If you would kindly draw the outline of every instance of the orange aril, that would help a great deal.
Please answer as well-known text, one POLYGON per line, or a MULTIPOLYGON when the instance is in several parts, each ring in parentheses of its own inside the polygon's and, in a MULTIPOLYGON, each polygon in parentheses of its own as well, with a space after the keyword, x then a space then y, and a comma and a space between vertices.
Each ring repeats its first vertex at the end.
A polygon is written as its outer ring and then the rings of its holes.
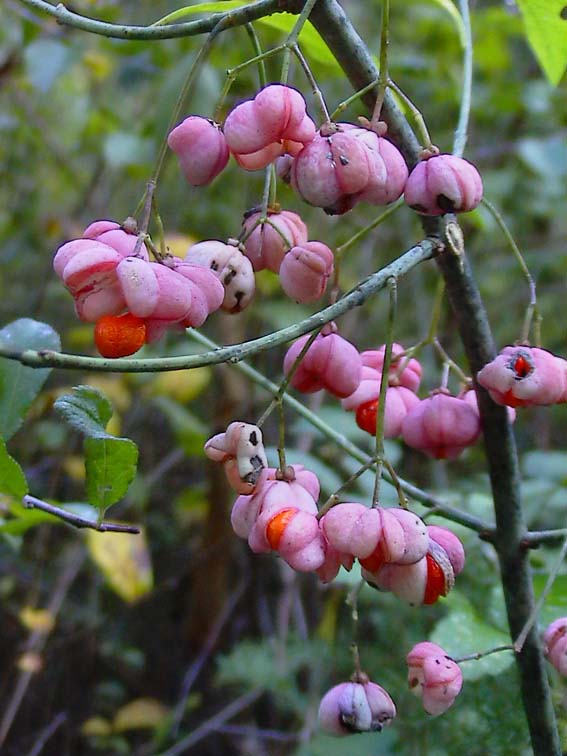
POLYGON ((426 604, 432 604, 436 602, 440 596, 445 596, 447 592, 445 575, 443 569, 435 559, 429 553, 425 556, 427 563, 427 572, 425 593, 423 603, 426 604))
POLYGON ((116 358, 127 356, 136 352, 145 344, 146 332, 145 321, 129 313, 117 316, 108 315, 100 318, 96 324, 94 334, 94 341, 99 352, 103 357, 116 358))
POLYGON ((376 421, 378 404, 378 400, 376 399, 360 405, 356 412, 356 422, 359 427, 371 435, 375 435, 376 431, 376 421))
POLYGON ((285 529, 292 518, 293 518, 297 511, 298 510, 294 508, 280 510, 269 522, 266 531, 266 537, 272 549, 277 550, 285 529))

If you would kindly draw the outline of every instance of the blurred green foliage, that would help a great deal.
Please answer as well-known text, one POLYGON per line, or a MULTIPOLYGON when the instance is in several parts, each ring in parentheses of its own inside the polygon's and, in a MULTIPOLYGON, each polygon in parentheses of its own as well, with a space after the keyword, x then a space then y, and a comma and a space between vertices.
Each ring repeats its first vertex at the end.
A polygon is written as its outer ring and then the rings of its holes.
MULTIPOLYGON (((82 536, 17 502, 25 488, 12 457, 22 466, 31 492, 85 513, 119 500, 111 515, 145 524, 148 546, 140 562, 140 583, 115 585, 122 573, 137 576, 131 562, 89 560, 65 592, 65 601, 2 752, 8 756, 26 754, 61 710, 67 721, 47 742, 42 753, 64 756, 160 753, 250 689, 263 689, 260 700, 197 744, 194 753, 314 756, 448 754, 507 756, 531 753, 509 653, 466 663, 464 691, 444 717, 430 719, 406 688, 404 656, 414 642, 431 637, 458 655, 506 642, 506 624, 494 550, 471 533, 455 526, 467 549, 467 566, 454 592, 439 605, 416 609, 365 586, 359 598, 359 642, 364 668, 393 694, 400 715, 389 731, 340 741, 318 734, 315 715, 322 691, 351 675, 352 619, 344 601, 357 576, 345 575, 327 588, 308 576, 296 576, 271 556, 254 556, 232 535, 228 515, 232 495, 202 453, 203 440, 235 419, 259 417, 268 397, 228 367, 168 377, 52 373, 44 388, 45 375, 3 360, 0 364, 0 424, 9 448, 0 448, 0 595, 2 599, 2 711, 12 698, 29 629, 18 620, 22 608, 49 605, 66 570, 66 558, 82 536), (140 451, 137 476, 110 497, 86 489, 82 441, 52 408, 79 383, 93 386, 104 410, 97 419, 99 444, 130 440, 140 451), (131 726, 141 707, 127 708, 126 726, 117 726, 118 711, 148 698, 141 710, 152 727, 131 726)), ((35 346, 30 318, 50 326, 41 345, 70 351, 94 354, 91 326, 77 322, 71 299, 50 270, 54 250, 96 218, 122 219, 135 212, 184 79, 201 43, 196 38, 147 43, 111 40, 61 26, 12 0, 5 0, 0 36, 0 318, 5 332, 26 326, 17 346, 35 346)), ((499 0, 471 2, 475 62, 471 125, 465 156, 480 167, 488 198, 502 211, 537 282, 544 346, 566 356, 564 304, 567 267, 565 193, 567 172, 565 86, 551 87, 526 42, 524 22, 515 3, 499 0)), ((460 103, 463 49, 450 2, 392 1, 390 75, 421 109, 436 144, 450 151, 460 103)), ((233 162, 210 188, 189 188, 170 158, 156 192, 169 244, 238 235, 243 211, 261 201, 264 174, 241 172, 233 162)), ((515 425, 521 460, 526 516, 531 528, 565 527, 566 497, 565 406, 521 411, 515 425)), ((482 208, 462 218, 468 248, 499 347, 518 339, 528 296, 526 283, 491 216, 482 208)), ((434 463, 391 441, 386 452, 400 474, 460 508, 492 521, 490 490, 480 447, 451 463, 434 463)), ((203 329, 220 343, 233 343, 291 323, 315 309, 291 304, 269 273, 262 276, 257 303, 237 319, 215 314, 203 329)), ((419 240, 421 228, 411 212, 404 208, 346 253, 340 280, 345 290, 419 240)), ((288 458, 316 470, 328 495, 358 467, 318 432, 286 410, 288 458)), ((221 35, 182 114, 213 114, 227 71, 254 54, 244 28, 221 35)), ((426 335, 437 279, 435 268, 427 264, 400 282, 395 339, 408 346, 426 335)), ((302 204, 289 187, 278 185, 278 202, 301 213, 312 237, 337 247, 377 215, 375 208, 361 206, 337 219, 302 204)), ((77 0, 74 10, 108 21, 148 24, 180 7, 171 1, 77 0)), ((326 49, 309 29, 302 43, 331 110, 351 93, 348 82, 329 61, 326 49)), ((341 321, 341 331, 363 349, 383 342, 387 302, 379 297, 341 321)), ((314 398, 306 402, 336 429, 369 451, 372 443, 334 400, 314 398)), ((345 0, 344 6, 374 52, 379 50, 380 2, 345 0)), ((567 571, 562 570, 543 608, 541 624, 566 612, 567 571)), ((438 337, 457 363, 465 365, 452 316, 444 304, 438 337)), ((291 19, 280 15, 255 26, 264 50, 281 42, 291 19)), ((236 80, 223 112, 258 89, 258 71, 250 66, 236 80)), ((541 591, 558 547, 543 547, 532 553, 536 592, 541 591)), ((170 336, 143 351, 144 356, 187 354, 194 348, 182 336, 170 336)), ((425 370, 422 395, 439 384, 441 369, 432 351, 420 354, 425 370)), ((279 381, 283 349, 257 356, 254 366, 279 381)), ((534 38, 542 66, 555 82, 561 77, 561 58, 546 62, 551 46, 534 38)), ((347 492, 366 501, 372 495, 373 475, 366 472, 347 492)), ((299 67, 292 66, 291 82, 305 93, 311 113, 316 114, 314 99, 299 67)), ((102 489, 118 485, 119 464, 104 471, 102 489)), ((266 60, 269 81, 278 81, 281 58, 266 60)), ((271 417, 265 429, 269 446, 277 443, 277 423, 271 417)), ((382 486, 383 502, 395 505, 395 489, 382 486)), ((551 675, 558 704, 566 684, 551 675)), ((353 121, 363 111, 355 102, 343 116, 353 121)), ((567 720, 558 708, 566 748, 567 720)), ((128 479, 137 466, 130 450, 128 479)), ((520 3, 529 30, 528 2, 520 3)))

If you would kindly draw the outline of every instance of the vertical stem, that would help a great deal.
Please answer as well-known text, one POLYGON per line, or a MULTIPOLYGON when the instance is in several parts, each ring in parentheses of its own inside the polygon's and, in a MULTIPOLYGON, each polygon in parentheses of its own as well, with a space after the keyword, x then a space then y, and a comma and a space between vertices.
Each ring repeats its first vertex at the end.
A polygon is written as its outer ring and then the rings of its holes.
POLYGON ((157 184, 167 152, 167 136, 171 130, 176 124, 186 99, 191 90, 204 63, 213 45, 217 35, 222 30, 220 22, 210 33, 204 43, 199 50, 191 66, 186 79, 183 85, 171 115, 166 132, 160 147, 151 179, 157 184))
POLYGON ((266 86, 267 82, 267 78, 264 58, 261 57, 262 51, 260 43, 254 27, 251 23, 245 25, 245 29, 251 41, 255 54, 258 58, 258 72, 260 85, 262 88, 266 86))
POLYGON ((321 90, 318 85, 309 65, 302 53, 298 45, 294 43, 292 50, 299 62, 311 86, 313 94, 325 122, 330 122, 331 118, 321 90))
POLYGON ((381 40, 380 47, 379 70, 378 91, 371 121, 371 126, 374 131, 380 119, 380 117, 383 103, 389 79, 388 66, 389 25, 389 0, 382 0, 381 40))
POLYGON ((467 136, 471 105, 472 84, 473 70, 473 49, 470 13, 468 0, 459 0, 459 5, 464 25, 465 33, 465 45, 463 55, 463 71, 462 92, 458 122, 455 133, 453 148, 453 154, 462 157, 467 140, 467 136))
POLYGON ((389 383, 389 372, 392 355, 393 332, 397 306, 397 281, 394 277, 388 280, 388 286, 390 298, 384 357, 380 385, 376 422, 376 451, 375 455, 377 459, 375 481, 372 504, 373 508, 378 506, 384 456, 384 430, 386 395, 389 383))
MULTIPOLYGON (((508 227, 502 215, 492 203, 484 197, 482 203, 490 213, 504 235, 516 259, 527 282, 529 290, 529 301, 524 320, 521 337, 521 341, 528 341, 532 319, 535 314, 536 318, 536 326, 539 335, 539 325, 541 321, 537 307, 536 285, 525 260, 508 227)), ((536 344, 539 344, 539 336, 538 334, 536 344)))

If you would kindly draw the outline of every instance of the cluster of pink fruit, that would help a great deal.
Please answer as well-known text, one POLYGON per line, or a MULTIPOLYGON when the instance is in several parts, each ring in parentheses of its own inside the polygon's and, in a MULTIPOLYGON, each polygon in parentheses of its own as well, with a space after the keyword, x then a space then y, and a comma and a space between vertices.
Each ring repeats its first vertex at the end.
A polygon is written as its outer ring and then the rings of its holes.
MULTIPOLYGON (((403 508, 370 508, 354 502, 338 503, 320 517, 317 506, 320 488, 316 475, 300 465, 291 466, 282 471, 268 467, 260 428, 241 422, 232 422, 225 431, 212 437, 205 445, 206 456, 223 464, 229 482, 239 494, 232 509, 231 522, 237 535, 248 540, 249 547, 256 553, 277 552, 295 571, 316 572, 323 583, 335 579, 341 565, 349 571, 357 558, 362 566, 362 576, 367 582, 412 604, 431 604, 447 594, 454 584, 455 576, 463 569, 465 557, 462 545, 458 538, 446 528, 426 525, 417 515, 403 508)), ((319 711, 321 727, 336 735, 383 729, 397 713, 389 693, 359 672, 352 681, 335 686, 322 699, 319 711)), ((408 656, 410 688, 422 696, 424 709, 433 716, 442 713, 451 705, 463 684, 459 666, 434 644, 425 642, 417 645, 408 656)))
POLYGON ((83 321, 96 322, 95 339, 102 356, 117 357, 137 351, 142 345, 156 340, 168 329, 202 325, 210 313, 223 305, 225 290, 219 278, 210 270, 174 257, 168 258, 167 264, 151 263, 145 244, 137 244, 137 236, 112 221, 97 221, 84 230, 83 237, 66 243, 57 250, 53 263, 54 269, 74 298, 76 311, 83 321))
MULTIPOLYGON (((389 370, 385 404, 384 438, 402 437, 407 444, 435 458, 455 458, 478 440, 480 433, 480 419, 474 391, 467 391, 454 397, 445 389, 434 390, 427 399, 420 400, 416 393, 419 387, 422 371, 420 363, 406 354, 402 345, 392 344, 393 359, 389 370)), ((344 410, 356 412, 356 424, 371 435, 376 433, 378 403, 385 347, 359 353, 356 347, 338 334, 335 325, 324 328, 311 345, 291 377, 290 384, 298 390, 307 393, 323 389, 342 400, 344 410)), ((284 372, 289 373, 310 336, 303 336, 289 348, 284 360, 284 372)))
MULTIPOLYGON (((396 714, 396 707, 388 692, 378 684, 371 682, 365 672, 354 673, 352 681, 340 683, 328 691, 321 700, 318 716, 321 727, 330 734, 340 736, 363 732, 379 731, 391 723, 396 714)), ((463 677, 459 665, 439 646, 430 642, 422 642, 415 645, 408 654, 406 659, 408 666, 408 683, 411 691, 422 698, 423 706, 426 712, 434 716, 444 713, 452 704, 462 688, 463 677)))
POLYGON ((189 116, 169 134, 168 144, 178 157, 182 171, 190 184, 197 186, 209 183, 226 167, 231 152, 239 165, 247 170, 259 170, 277 159, 279 175, 290 182, 301 197, 310 204, 322 208, 329 214, 343 214, 362 201, 377 205, 387 205, 404 194, 408 205, 421 214, 438 215, 450 212, 464 212, 474 209, 482 198, 482 182, 476 168, 466 160, 434 150, 424 151, 423 159, 409 175, 404 158, 395 146, 385 138, 386 126, 381 121, 373 130, 349 123, 325 122, 318 131, 306 111, 305 99, 296 89, 280 84, 271 84, 259 91, 254 98, 238 104, 228 115, 222 128, 211 120, 198 116, 189 116))
POLYGON ((260 212, 254 211, 245 215, 242 230, 247 246, 234 239, 204 241, 191 245, 183 259, 169 255, 160 260, 150 261, 147 247, 138 237, 134 228, 106 220, 93 222, 83 233, 83 237, 66 243, 57 250, 53 263, 54 269, 74 298, 77 315, 86 322, 96 322, 95 341, 100 352, 107 357, 119 357, 134 353, 144 344, 154 342, 167 330, 201 326, 210 313, 220 308, 229 313, 238 313, 250 304, 255 292, 255 272, 267 268, 279 274, 282 286, 287 295, 299 302, 313 302, 321 297, 333 272, 333 252, 322 242, 308 240, 307 227, 296 213, 285 211, 270 211, 266 220, 262 221, 260 212))
POLYGON ((268 467, 260 429, 250 424, 236 422, 230 424, 225 432, 212 437, 204 447, 208 457, 223 464, 230 484, 240 495, 233 506, 231 520, 235 534, 247 540, 251 550, 258 554, 276 551, 293 568, 299 571, 316 572, 323 582, 329 582, 335 578, 341 566, 350 571, 356 558, 363 568, 362 575, 370 583, 383 590, 389 591, 411 604, 431 604, 447 594, 454 585, 455 577, 463 568, 465 557, 461 541, 447 529, 436 526, 426 526, 416 514, 401 508, 369 508, 354 502, 336 504, 322 517, 318 512, 319 482, 315 474, 299 465, 292 466, 283 471, 268 467))

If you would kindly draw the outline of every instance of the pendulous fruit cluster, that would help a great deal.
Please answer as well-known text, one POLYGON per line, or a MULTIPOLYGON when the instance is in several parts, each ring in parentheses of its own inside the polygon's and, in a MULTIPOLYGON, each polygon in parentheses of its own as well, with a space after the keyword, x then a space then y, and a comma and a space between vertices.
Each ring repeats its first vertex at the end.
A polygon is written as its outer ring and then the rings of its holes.
POLYGON ((198 187, 210 182, 226 167, 231 153, 240 167, 250 171, 259 170, 276 161, 278 176, 290 183, 305 202, 324 209, 327 214, 343 214, 362 201, 379 206, 393 202, 403 195, 407 204, 421 214, 436 215, 471 211, 481 201, 483 190, 480 175, 471 163, 457 156, 439 153, 436 149, 423 152, 421 160, 410 173, 402 154, 386 136, 387 125, 380 121, 373 129, 361 124, 325 122, 318 131, 306 111, 306 103, 300 92, 286 85, 269 83, 251 99, 238 103, 227 116, 222 126, 209 119, 195 115, 189 116, 171 131, 167 142, 178 158, 181 170, 190 184, 198 187))
POLYGON ((134 353, 145 343, 150 343, 158 339, 168 328, 183 328, 202 325, 210 313, 220 308, 225 290, 214 274, 200 266, 191 264, 178 258, 169 258, 167 265, 149 261, 145 247, 139 246, 140 254, 132 255, 136 248, 136 236, 128 233, 111 221, 100 221, 88 227, 87 232, 92 233, 93 227, 108 229, 94 239, 85 237, 66 243, 57 250, 53 263, 54 269, 74 298, 76 312, 81 320, 97 323, 95 334, 97 347, 103 356, 118 357, 134 353))

